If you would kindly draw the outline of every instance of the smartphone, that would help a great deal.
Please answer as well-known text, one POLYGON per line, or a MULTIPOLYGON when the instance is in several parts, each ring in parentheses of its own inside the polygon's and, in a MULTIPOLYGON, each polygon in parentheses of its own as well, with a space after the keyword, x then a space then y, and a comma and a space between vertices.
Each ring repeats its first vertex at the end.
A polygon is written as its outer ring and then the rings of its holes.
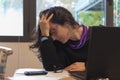
POLYGON ((49 72, 45 71, 25 71, 24 74, 27 75, 45 75, 49 72))

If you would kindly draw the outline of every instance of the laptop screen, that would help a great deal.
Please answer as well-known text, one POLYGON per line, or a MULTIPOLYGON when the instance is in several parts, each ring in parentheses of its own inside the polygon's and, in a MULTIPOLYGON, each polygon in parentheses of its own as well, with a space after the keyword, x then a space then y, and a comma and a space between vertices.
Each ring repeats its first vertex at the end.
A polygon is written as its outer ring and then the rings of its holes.
POLYGON ((119 70, 120 66, 120 27, 93 27, 91 28, 90 39, 89 51, 87 65, 86 80, 97 80, 97 78, 109 78, 109 80, 120 80, 120 68, 119 70))

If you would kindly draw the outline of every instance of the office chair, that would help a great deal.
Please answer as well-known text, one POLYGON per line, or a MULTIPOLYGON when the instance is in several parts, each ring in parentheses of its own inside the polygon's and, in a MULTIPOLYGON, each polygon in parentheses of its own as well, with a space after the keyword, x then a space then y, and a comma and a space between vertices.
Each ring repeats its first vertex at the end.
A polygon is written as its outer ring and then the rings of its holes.
POLYGON ((0 80, 4 80, 5 75, 4 77, 5 74, 5 70, 7 59, 8 56, 12 54, 13 54, 13 52, 11 48, 0 46, 0 80))

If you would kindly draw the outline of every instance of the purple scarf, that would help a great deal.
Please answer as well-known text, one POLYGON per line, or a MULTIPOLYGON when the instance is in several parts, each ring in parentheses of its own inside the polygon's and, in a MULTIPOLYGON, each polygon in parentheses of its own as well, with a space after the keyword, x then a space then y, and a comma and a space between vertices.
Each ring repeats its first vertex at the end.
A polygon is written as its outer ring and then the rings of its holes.
POLYGON ((82 25, 83 29, 82 36, 81 34, 81 39, 77 41, 68 41, 68 45, 73 49, 78 49, 82 47, 83 47, 83 46, 85 43, 87 39, 87 36, 88 30, 86 26, 82 25))

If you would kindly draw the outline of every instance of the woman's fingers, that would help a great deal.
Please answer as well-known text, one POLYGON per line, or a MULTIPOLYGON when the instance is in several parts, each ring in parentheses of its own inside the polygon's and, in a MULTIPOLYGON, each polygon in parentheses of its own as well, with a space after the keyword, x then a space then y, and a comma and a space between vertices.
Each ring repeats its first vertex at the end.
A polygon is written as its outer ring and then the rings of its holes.
POLYGON ((40 21, 46 21, 49 22, 53 16, 53 14, 50 15, 49 18, 47 12, 46 14, 42 15, 42 17, 41 17, 40 21), (47 18, 48 17, 48 18, 47 18))
POLYGON ((41 19, 41 21, 45 19, 45 15, 42 15, 40 21, 41 19))
POLYGON ((48 17, 47 21, 49 22, 53 16, 53 14, 52 14, 48 17))

